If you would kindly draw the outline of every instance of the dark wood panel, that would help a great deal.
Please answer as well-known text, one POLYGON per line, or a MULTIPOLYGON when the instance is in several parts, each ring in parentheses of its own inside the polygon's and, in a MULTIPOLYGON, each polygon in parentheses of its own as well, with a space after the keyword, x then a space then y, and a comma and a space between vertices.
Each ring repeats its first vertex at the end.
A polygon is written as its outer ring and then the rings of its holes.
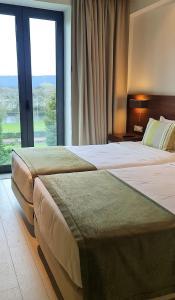
POLYGON ((161 115, 169 119, 175 120, 175 96, 159 95, 146 95, 144 98, 149 99, 148 108, 141 109, 137 108, 130 108, 129 105, 129 99, 136 99, 139 97, 136 95, 128 95, 127 117, 127 131, 132 132, 133 130, 134 125, 140 125, 144 127, 144 130, 150 117, 157 119, 159 119, 161 115))

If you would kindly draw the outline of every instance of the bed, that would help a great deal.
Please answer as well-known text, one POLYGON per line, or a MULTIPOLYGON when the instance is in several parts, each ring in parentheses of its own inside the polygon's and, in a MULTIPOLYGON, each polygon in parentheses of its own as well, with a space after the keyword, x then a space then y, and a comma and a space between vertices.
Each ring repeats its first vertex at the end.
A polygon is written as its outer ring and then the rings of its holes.
POLYGON ((175 246, 175 194, 174 190, 175 162, 166 164, 119 169, 57 175, 41 176, 35 180, 34 196, 35 226, 35 233, 41 247, 65 300, 100 299, 112 300, 135 299, 150 299, 175 292, 175 274, 174 270, 175 246), (87 270, 81 265, 88 252, 86 260, 87 270), (108 282, 111 268, 113 281, 108 282), (101 257, 106 258, 101 268, 101 257), (101 229, 101 217, 103 226, 103 233, 101 229), (95 245, 95 253, 91 244, 95 245), (85 244, 81 241, 82 234, 85 244), (111 239, 115 246, 110 244, 111 239), (103 256, 100 249, 104 250, 103 256), (104 288, 106 283, 108 289, 104 288), (93 203, 97 202, 97 206, 93 203))
POLYGON ((127 167, 143 165, 157 164, 175 161, 175 153, 172 153, 149 147, 143 145, 139 142, 124 142, 120 143, 113 143, 105 145, 76 146, 66 147, 49 147, 41 149, 35 148, 26 148, 14 150, 12 154, 12 188, 29 222, 33 225, 33 193, 34 179, 39 175, 45 175, 62 173, 73 172, 87 171, 99 169, 123 168, 127 167))

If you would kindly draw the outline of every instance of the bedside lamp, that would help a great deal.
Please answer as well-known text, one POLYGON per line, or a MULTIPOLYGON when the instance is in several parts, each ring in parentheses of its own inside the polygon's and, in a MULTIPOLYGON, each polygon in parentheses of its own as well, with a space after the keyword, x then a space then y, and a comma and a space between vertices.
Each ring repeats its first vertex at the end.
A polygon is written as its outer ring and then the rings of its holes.
POLYGON ((143 110, 143 109, 148 108, 149 100, 150 99, 129 99, 129 106, 130 108, 134 108, 139 110, 139 113, 138 124, 134 125, 134 130, 135 132, 139 132, 142 133, 143 131, 143 126, 141 124, 141 117, 143 110))

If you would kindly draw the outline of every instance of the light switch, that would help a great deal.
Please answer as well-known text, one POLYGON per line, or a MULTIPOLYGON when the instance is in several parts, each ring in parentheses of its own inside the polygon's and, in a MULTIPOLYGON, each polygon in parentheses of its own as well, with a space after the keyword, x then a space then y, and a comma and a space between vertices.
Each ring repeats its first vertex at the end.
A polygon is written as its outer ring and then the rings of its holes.
POLYGON ((135 125, 134 126, 134 132, 138 132, 142 133, 143 131, 143 126, 135 125))

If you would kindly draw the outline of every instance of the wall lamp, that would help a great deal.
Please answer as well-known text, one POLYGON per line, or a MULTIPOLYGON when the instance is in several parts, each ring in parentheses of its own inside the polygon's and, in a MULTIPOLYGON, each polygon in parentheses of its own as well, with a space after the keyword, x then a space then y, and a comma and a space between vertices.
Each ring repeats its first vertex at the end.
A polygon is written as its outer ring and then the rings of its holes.
POLYGON ((148 108, 149 104, 149 99, 129 99, 129 108, 137 109, 138 117, 137 124, 135 124, 133 129, 134 129, 135 132, 143 133, 144 128, 143 127, 141 120, 142 114, 144 111, 144 109, 148 108))
POLYGON ((148 108, 149 100, 147 99, 141 100, 133 99, 129 99, 129 107, 132 108, 148 108))

